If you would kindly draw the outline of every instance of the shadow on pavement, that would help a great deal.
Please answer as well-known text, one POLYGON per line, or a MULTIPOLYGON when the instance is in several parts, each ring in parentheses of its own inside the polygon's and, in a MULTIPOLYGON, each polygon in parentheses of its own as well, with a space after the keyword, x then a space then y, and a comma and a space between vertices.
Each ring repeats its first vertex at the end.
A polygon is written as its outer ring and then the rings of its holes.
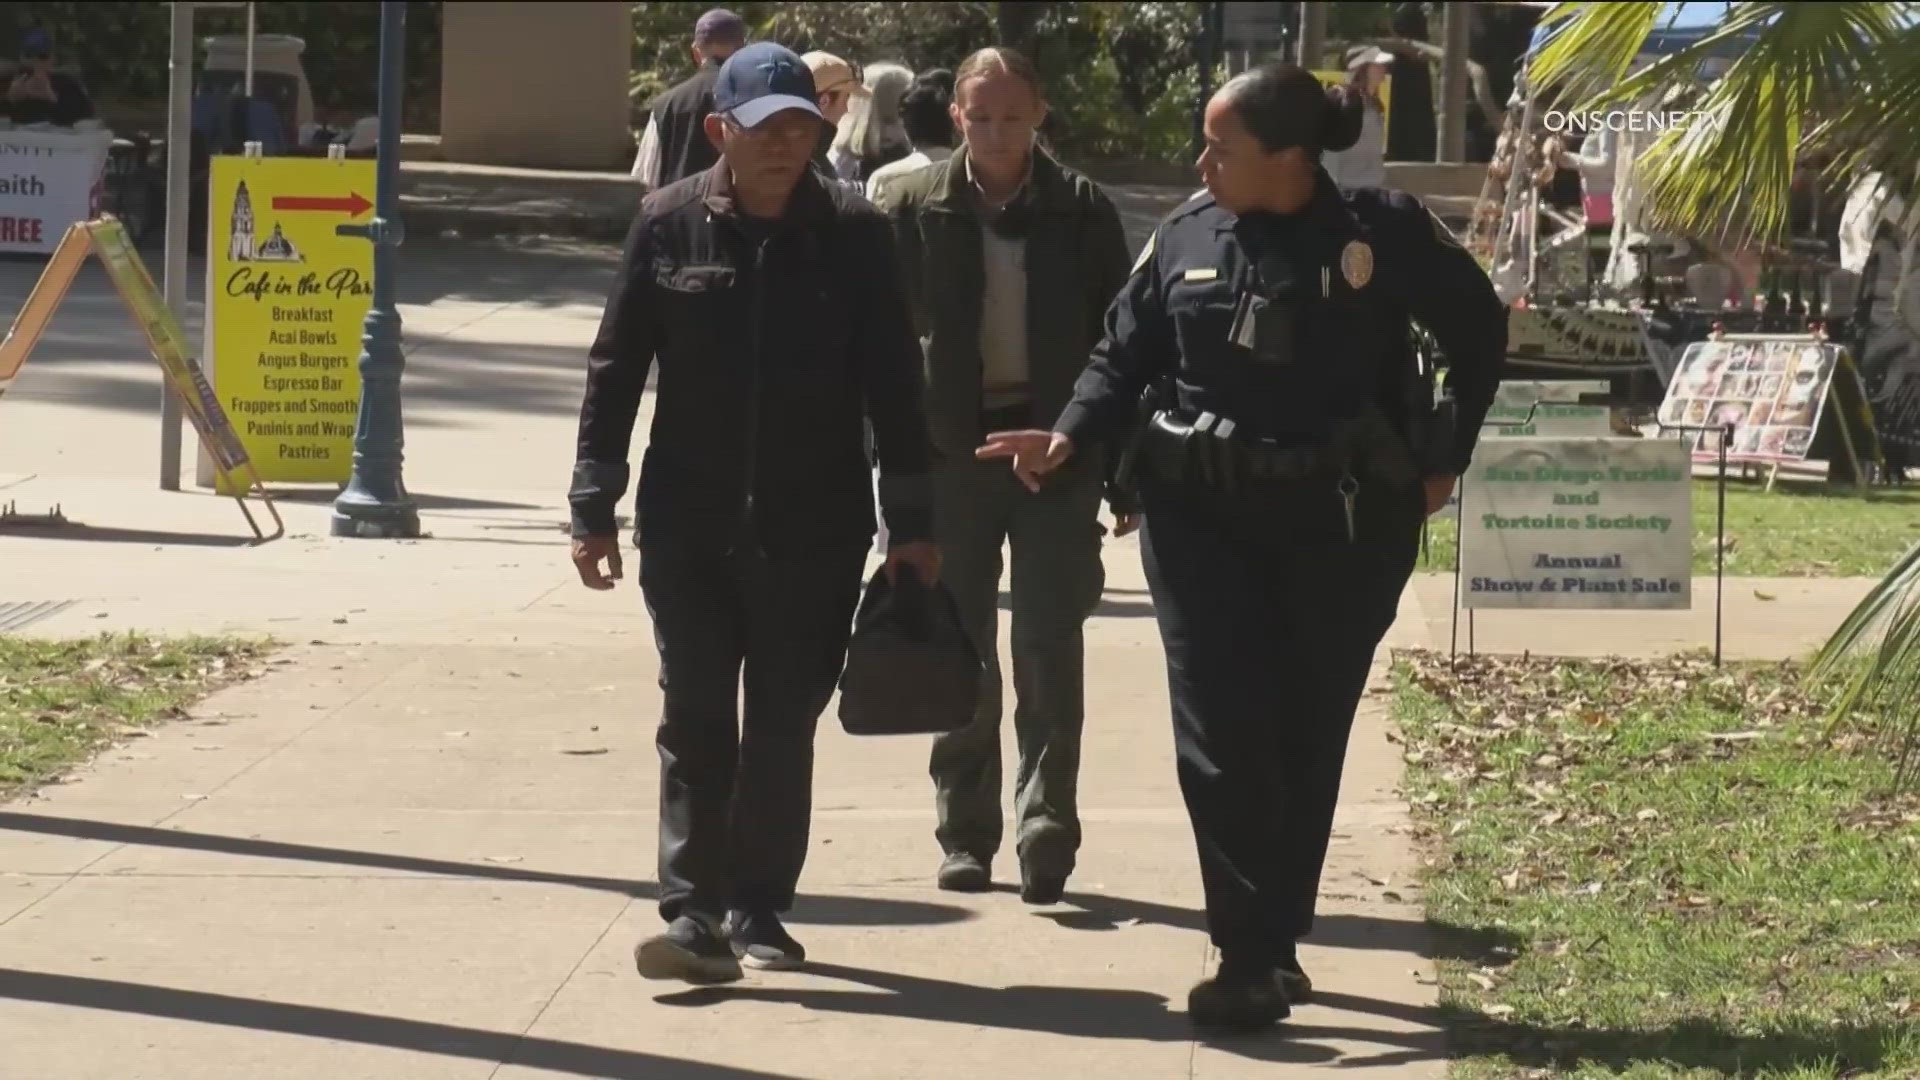
MULTIPOLYGON (((860 991, 739 985, 675 991, 655 998, 660 1004, 682 1007, 711 1007, 738 1000, 792 1004, 810 1010, 985 1027, 1067 1037, 1172 1042, 1196 1042, 1196 1034, 1184 1013, 1161 995, 1141 991, 1049 986, 988 987, 831 964, 809 964, 804 973, 871 987, 860 991)), ((1261 1034, 1198 1038, 1204 1045, 1261 1061, 1301 1065, 1338 1062, 1344 1067, 1436 1060, 1447 1056, 1441 1031, 1395 1032, 1302 1024, 1300 1020, 1328 1007, 1430 1025, 1438 1021, 1437 1010, 1413 1008, 1347 995, 1322 994, 1319 1004, 1300 1007, 1291 1022, 1261 1034), (1351 1058, 1313 1039, 1398 1047, 1394 1053, 1363 1059, 1351 1058)))
MULTIPOLYGON (((386 854, 63 817, 0 811, 0 830, 142 846, 213 852, 244 857, 280 859, 484 880, 553 885, 619 894, 641 900, 657 899, 658 885, 648 881, 575 875, 511 867, 386 854)), ((863 897, 802 895, 788 921, 813 925, 882 926, 935 925, 964 921, 974 917, 971 911, 943 904, 863 897)))
MULTIPOLYGON (((229 535, 97 527, 78 523, 70 523, 63 525, 0 525, 0 536, 14 536, 61 541, 138 544, 160 546, 230 547, 259 546, 261 542, 250 534, 229 535)), ((264 527, 271 522, 262 522, 264 527)))
POLYGON ((639 1052, 467 1027, 118 981, 0 968, 0 998, 186 1021, 500 1063, 585 1077, 646 1077, 650 1080, 792 1080, 787 1076, 639 1052))
MULTIPOLYGON (((1136 617, 1152 618, 1155 614, 1151 601, 1131 600, 1117 600, 1103 597, 1093 613, 1097 616, 1129 618, 1136 617)), ((1011 612, 1013 604, 1010 592, 1002 589, 998 595, 998 610, 1011 612)), ((1105 590, 1111 593, 1123 590, 1105 590)))
MULTIPOLYGON (((1402 952, 1427 958, 1469 960, 1481 965, 1510 962, 1519 948, 1520 938, 1504 930, 1482 929, 1471 931, 1442 922, 1388 918, 1346 913, 1317 914, 1314 927, 1303 943, 1314 947, 1402 952)), ((1203 911, 1110 895, 1068 892, 1064 900, 1080 910, 1049 910, 1034 913, 1068 929, 1092 932, 1114 931, 1124 924, 1139 922, 1199 932, 1206 931, 1203 911)), ((995 891, 1018 891, 1014 885, 997 886, 995 891)))
MULTIPOLYGON (((463 497, 426 494, 410 491, 410 495, 418 509, 424 511, 467 510, 508 510, 539 511, 547 508, 532 504, 496 501, 463 497)), ((278 489, 269 486, 269 491, 276 500, 301 504, 332 504, 338 496, 340 490, 330 487, 278 489)))

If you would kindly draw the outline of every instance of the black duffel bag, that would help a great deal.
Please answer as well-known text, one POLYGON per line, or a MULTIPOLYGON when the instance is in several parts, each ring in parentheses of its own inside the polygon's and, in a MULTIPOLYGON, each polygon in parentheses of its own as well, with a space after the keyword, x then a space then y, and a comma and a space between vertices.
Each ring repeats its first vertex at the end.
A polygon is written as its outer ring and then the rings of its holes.
POLYGON ((869 582, 856 616, 840 684, 839 718, 845 731, 854 735, 936 734, 956 731, 971 722, 981 690, 984 661, 963 627, 955 600, 944 585, 925 586, 910 568, 899 568, 897 583, 889 581, 883 568, 869 582))

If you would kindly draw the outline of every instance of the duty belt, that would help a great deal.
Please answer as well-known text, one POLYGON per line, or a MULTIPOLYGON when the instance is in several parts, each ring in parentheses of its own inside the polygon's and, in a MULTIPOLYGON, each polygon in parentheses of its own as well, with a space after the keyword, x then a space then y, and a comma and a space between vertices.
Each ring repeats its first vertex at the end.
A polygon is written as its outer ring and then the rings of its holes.
POLYGON ((1190 421, 1176 412, 1161 409, 1150 416, 1141 433, 1139 447, 1142 471, 1161 482, 1196 483, 1229 495, 1242 494, 1250 483, 1328 480, 1344 504, 1350 538, 1353 532, 1353 505, 1362 477, 1391 487, 1413 484, 1420 475, 1408 444, 1384 415, 1372 410, 1356 419, 1336 422, 1325 445, 1307 448, 1286 448, 1266 445, 1238 436, 1235 421, 1204 412, 1190 421))

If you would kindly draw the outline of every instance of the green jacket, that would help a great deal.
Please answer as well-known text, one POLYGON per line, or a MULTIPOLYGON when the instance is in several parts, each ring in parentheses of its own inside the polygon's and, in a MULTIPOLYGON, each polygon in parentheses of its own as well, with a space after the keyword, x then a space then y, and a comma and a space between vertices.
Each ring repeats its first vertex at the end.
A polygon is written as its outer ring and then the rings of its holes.
MULTIPOLYGON (((927 369, 928 421, 937 456, 944 461, 969 460, 986 436, 981 424, 982 366, 979 343, 984 287, 984 256, 980 220, 965 169, 967 150, 963 145, 952 157, 897 178, 875 195, 891 222, 927 369)), ((1032 428, 1050 428, 1073 395, 1074 385, 1104 333, 1106 310, 1125 284, 1132 261, 1118 209, 1095 184, 1036 148, 1030 181, 1009 211, 1026 224, 1029 389, 1033 407, 1032 428)), ((1076 453, 1110 476, 1120 447, 1076 447, 1076 453)), ((1108 496, 1117 514, 1132 511, 1132 500, 1109 483, 1108 496)))

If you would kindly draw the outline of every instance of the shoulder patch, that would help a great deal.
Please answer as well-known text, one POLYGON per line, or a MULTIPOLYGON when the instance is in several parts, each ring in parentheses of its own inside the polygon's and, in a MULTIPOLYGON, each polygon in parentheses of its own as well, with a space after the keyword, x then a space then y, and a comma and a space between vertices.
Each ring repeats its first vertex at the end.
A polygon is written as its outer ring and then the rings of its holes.
POLYGON ((1202 189, 1177 206, 1162 219, 1162 226, 1185 220, 1214 208, 1216 204, 1206 190, 1202 189))
POLYGON ((1158 227, 1149 235, 1135 263, 1130 271, 1130 276, 1138 273, 1147 264, 1154 252, 1158 233, 1158 227))

